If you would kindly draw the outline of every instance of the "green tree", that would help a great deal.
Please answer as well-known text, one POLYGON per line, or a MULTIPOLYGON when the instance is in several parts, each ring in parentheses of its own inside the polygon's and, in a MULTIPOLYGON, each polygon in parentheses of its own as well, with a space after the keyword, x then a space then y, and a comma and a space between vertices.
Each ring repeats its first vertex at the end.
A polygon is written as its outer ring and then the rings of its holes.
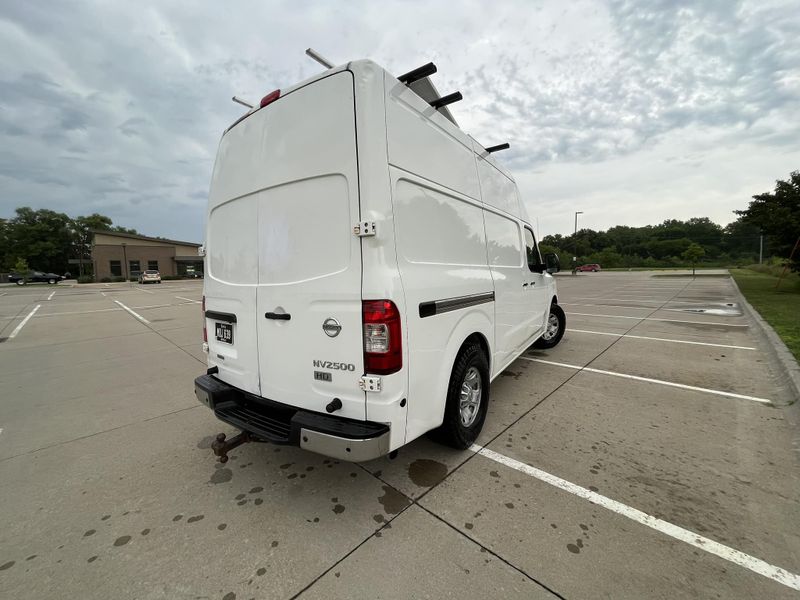
POLYGON ((16 208, 15 215, 5 223, 6 232, 4 241, 7 245, 4 255, 4 268, 9 268, 14 265, 9 263, 19 257, 24 257, 36 270, 62 272, 66 269, 72 241, 71 220, 67 215, 46 209, 35 210, 29 207, 16 208))
MULTIPOLYGON (((776 182, 774 192, 768 192, 754 196, 747 209, 740 211, 734 211, 743 223, 757 227, 770 237, 770 242, 773 253, 788 258, 795 244, 800 236, 800 171, 793 171, 787 181, 780 180, 776 182)), ((791 265, 793 271, 800 271, 800 257, 796 253, 791 265)))
POLYGON ((692 265, 693 276, 695 276, 695 270, 697 263, 705 254, 703 247, 695 243, 691 243, 681 255, 681 258, 692 265))

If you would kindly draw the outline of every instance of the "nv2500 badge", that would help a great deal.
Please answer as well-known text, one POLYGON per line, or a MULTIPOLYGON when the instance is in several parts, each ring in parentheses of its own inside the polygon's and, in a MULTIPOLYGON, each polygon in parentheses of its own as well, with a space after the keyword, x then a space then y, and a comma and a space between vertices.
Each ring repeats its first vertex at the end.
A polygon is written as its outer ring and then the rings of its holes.
POLYGON ((355 371, 355 365, 351 363, 345 363, 328 361, 320 360, 313 360, 313 366, 317 368, 336 370, 351 371, 355 371))

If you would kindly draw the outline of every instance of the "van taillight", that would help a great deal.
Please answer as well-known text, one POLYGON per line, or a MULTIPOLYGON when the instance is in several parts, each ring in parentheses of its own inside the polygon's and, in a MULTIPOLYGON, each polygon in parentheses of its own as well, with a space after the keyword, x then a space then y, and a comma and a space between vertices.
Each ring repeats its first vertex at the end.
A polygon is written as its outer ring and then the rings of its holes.
POLYGON ((261 99, 260 103, 260 107, 262 108, 275 101, 280 97, 280 89, 276 89, 265 96, 261 99))
POLYGON ((202 296, 202 301, 201 305, 203 322, 203 340, 206 344, 208 342, 206 322, 205 312, 205 295, 202 296))
POLYGON ((363 331, 364 341, 364 364, 366 373, 387 375, 399 371, 402 367, 402 344, 400 314, 395 304, 389 300, 365 300, 362 304, 363 331))

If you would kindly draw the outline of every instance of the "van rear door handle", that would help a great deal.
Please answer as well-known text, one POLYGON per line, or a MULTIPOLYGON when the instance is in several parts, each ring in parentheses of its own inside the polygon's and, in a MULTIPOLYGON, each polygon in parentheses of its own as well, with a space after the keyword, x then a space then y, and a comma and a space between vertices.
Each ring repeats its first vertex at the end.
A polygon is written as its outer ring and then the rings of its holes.
POLYGON ((268 319, 281 320, 287 320, 287 321, 291 319, 291 315, 288 313, 282 313, 267 312, 264 317, 268 319))
POLYGON ((524 288, 528 286, 528 283, 523 283, 522 286, 524 288))

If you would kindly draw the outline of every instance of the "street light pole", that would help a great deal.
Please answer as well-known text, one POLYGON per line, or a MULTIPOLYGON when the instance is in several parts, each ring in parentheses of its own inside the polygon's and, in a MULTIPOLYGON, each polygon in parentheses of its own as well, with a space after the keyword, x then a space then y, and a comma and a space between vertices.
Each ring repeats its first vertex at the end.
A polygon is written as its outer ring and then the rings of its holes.
POLYGON ((577 227, 578 215, 584 213, 581 211, 575 211, 575 218, 574 233, 573 237, 574 243, 573 268, 573 275, 576 274, 577 264, 577 246, 578 248, 577 239, 577 227))

